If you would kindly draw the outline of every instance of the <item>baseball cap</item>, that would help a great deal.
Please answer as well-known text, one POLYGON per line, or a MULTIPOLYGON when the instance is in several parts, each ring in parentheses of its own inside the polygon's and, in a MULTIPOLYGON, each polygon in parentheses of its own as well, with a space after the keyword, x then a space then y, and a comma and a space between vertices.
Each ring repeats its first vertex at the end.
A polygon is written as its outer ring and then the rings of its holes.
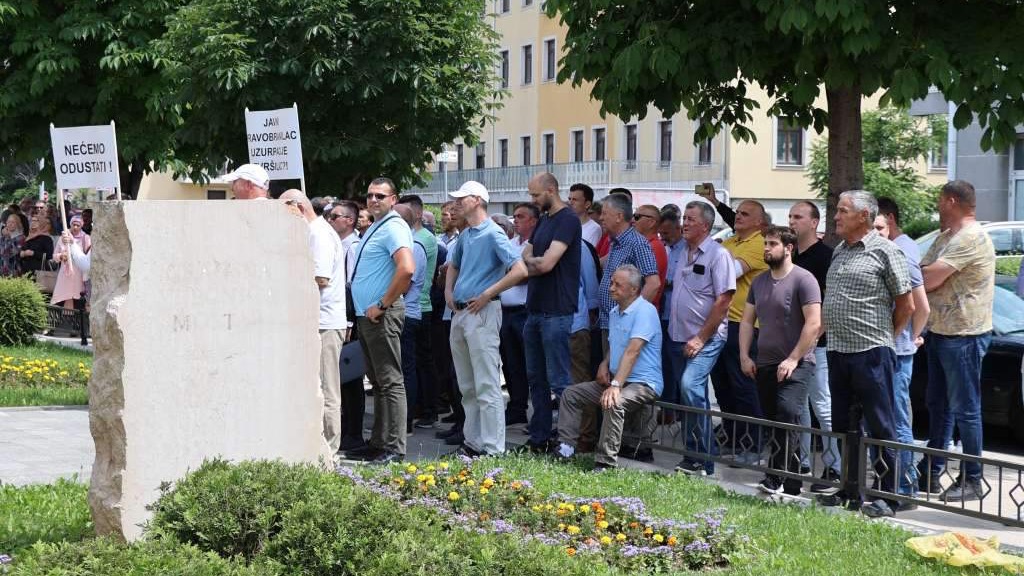
POLYGON ((268 188, 270 179, 267 171, 261 166, 254 164, 243 164, 232 172, 226 175, 223 179, 228 182, 232 182, 239 179, 244 179, 262 188, 268 188))
POLYGON ((489 195, 485 186, 479 182, 470 180, 466 182, 456 191, 451 193, 450 196, 454 198, 460 198, 468 196, 476 196, 480 198, 485 202, 489 202, 489 195))

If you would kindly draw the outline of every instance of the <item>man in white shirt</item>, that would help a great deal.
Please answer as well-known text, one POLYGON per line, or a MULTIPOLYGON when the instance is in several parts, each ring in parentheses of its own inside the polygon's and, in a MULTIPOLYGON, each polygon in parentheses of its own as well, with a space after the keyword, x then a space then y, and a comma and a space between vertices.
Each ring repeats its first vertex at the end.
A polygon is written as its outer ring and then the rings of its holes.
POLYGON ((302 191, 292 189, 283 193, 279 199, 296 210, 309 225, 310 234, 309 241, 314 264, 314 279, 319 290, 320 299, 319 318, 319 333, 321 341, 320 368, 321 387, 324 395, 323 424, 323 433, 332 451, 336 452, 340 449, 341 433, 340 410, 341 396, 339 359, 347 327, 345 289, 345 257, 339 236, 325 219, 316 216, 312 204, 302 191))
POLYGON ((579 183, 571 185, 568 197, 568 203, 580 220, 582 227, 582 238, 588 242, 595 248, 602 234, 601 225, 590 217, 590 209, 593 203, 594 197, 594 193, 591 187, 585 184, 579 183))
POLYGON ((231 191, 236 199, 244 200, 251 199, 267 199, 269 195, 269 186, 270 180, 268 172, 261 166, 254 164, 244 164, 224 177, 224 180, 231 183, 231 191))

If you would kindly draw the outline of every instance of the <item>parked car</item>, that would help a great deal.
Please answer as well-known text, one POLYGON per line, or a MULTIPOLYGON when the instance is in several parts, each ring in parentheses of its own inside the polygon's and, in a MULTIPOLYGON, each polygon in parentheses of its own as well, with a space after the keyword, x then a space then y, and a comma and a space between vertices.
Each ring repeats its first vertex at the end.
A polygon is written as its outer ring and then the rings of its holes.
MULTIPOLYGON (((981 224, 983 228, 989 235, 993 243, 997 260, 1010 257, 1019 257, 1024 255, 1024 221, 1016 221, 994 222, 982 221, 981 224)), ((938 229, 919 237, 916 241, 919 247, 922 257, 925 255, 939 233, 938 229)))
MULTIPOLYGON (((1015 292, 1017 278, 999 275, 996 279, 993 306, 993 333, 990 346, 983 361, 981 387, 983 424, 1008 428, 1017 442, 1024 446, 1024 300, 1015 292)), ((925 398, 925 393, 928 375, 927 346, 922 346, 915 355, 911 387, 911 395, 915 425, 919 431, 927 429, 919 425, 927 422, 928 414, 925 398)))

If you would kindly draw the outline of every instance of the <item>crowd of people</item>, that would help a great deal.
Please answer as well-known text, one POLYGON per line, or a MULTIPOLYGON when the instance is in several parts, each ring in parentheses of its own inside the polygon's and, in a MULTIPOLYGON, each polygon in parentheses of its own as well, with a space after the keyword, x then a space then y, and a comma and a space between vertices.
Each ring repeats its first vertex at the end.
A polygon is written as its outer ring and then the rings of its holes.
MULTIPOLYGON (((810 435, 789 429, 734 422, 717 431, 706 412, 659 410, 656 401, 709 410, 712 390, 721 412, 807 427, 813 414, 823 431, 862 431, 876 439, 911 443, 909 385, 914 356, 928 330, 928 447, 945 449, 957 428, 966 454, 981 455, 980 369, 991 335, 994 270, 994 246, 974 218, 975 192, 969 183, 955 180, 943 186, 937 208, 943 230, 924 258, 900 228, 899 205, 861 190, 841 194, 835 219, 839 243, 833 250, 819 238, 820 211, 812 201, 798 201, 790 208, 788 226, 773 225, 762 203, 747 199, 731 209, 705 184, 704 197, 683 205, 635 206, 629 189, 614 189, 598 203, 590 186, 573 183, 564 201, 557 178, 543 171, 528 181, 529 200, 515 206, 512 217, 488 216, 489 191, 479 182, 465 182, 441 208, 440 230, 418 196, 402 194, 389 178, 375 178, 368 187, 365 205, 288 190, 278 200, 309 225, 314 281, 319 291, 320 381, 324 393, 323 432, 331 448, 344 458, 379 463, 402 461, 413 428, 431 429, 459 454, 471 457, 504 453, 506 427, 525 423, 530 439, 516 450, 566 459, 592 451, 597 468, 616 467, 619 457, 650 459, 650 441, 656 426, 676 423, 690 453, 675 470, 699 476, 715 472, 712 456, 726 437, 738 461, 767 464, 771 470, 758 485, 764 492, 798 494, 806 481, 826 506, 864 501, 856 486, 858 458, 827 436, 821 449, 822 478, 809 476, 814 460, 810 435), (338 365, 345 348, 360 351, 372 389, 373 427, 365 440, 363 371, 347 375, 338 365), (733 230, 732 236, 719 243, 712 236, 718 216, 733 230), (843 457, 851 458, 846 482, 837 493, 824 494, 840 479, 843 457)), ((911 452, 885 448, 876 459, 880 490, 895 494, 934 493, 947 503, 983 498, 981 466, 964 461, 959 478, 943 486, 941 458, 914 461, 911 452)), ((236 199, 269 199, 269 176, 263 168, 248 163, 227 176, 236 199)), ((890 516, 913 505, 881 498, 860 507, 867 516, 890 516)), ((82 240, 86 223, 73 221, 62 241, 71 253, 82 240)), ((16 212, 5 222, 5 240, 24 227, 16 212)))
POLYGON ((89 295, 88 272, 74 265, 74 252, 87 255, 91 249, 92 209, 76 210, 69 200, 64 200, 64 210, 68 217, 68 226, 64 225, 60 210, 47 202, 33 197, 26 197, 19 203, 9 205, 0 215, 3 226, 0 232, 0 277, 27 277, 36 279, 42 289, 50 295, 51 304, 71 309, 86 307, 89 295), (57 272, 53 275, 46 275, 47 272, 57 272))

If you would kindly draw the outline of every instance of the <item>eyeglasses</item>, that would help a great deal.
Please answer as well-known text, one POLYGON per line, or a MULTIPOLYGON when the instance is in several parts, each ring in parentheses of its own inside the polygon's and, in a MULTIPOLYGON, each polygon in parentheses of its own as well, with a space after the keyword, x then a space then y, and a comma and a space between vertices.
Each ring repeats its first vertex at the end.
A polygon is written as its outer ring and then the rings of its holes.
POLYGON ((287 200, 283 203, 288 206, 292 206, 301 209, 301 204, 299 200, 291 199, 292 200, 287 200))
POLYGON ((381 201, 395 194, 386 194, 372 193, 368 193, 366 197, 369 200, 377 201, 381 201))
POLYGON ((353 217, 349 215, 343 214, 330 214, 326 217, 329 221, 333 221, 339 218, 347 218, 352 219, 353 217))

